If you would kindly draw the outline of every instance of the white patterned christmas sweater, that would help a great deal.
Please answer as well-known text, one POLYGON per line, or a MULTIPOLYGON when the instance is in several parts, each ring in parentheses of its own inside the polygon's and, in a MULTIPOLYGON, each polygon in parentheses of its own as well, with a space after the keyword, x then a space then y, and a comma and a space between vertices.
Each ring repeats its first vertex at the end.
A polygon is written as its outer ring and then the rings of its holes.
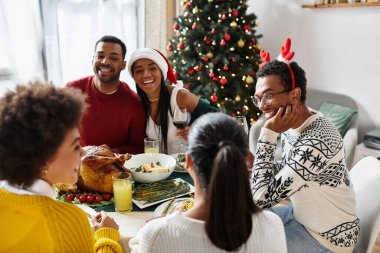
POLYGON ((260 135, 255 156, 255 163, 253 168, 251 186, 255 204, 263 208, 269 208, 286 199, 290 199, 293 205, 294 216, 316 239, 329 248, 342 249, 353 248, 358 239, 359 233, 359 220, 356 216, 355 197, 353 187, 345 164, 343 140, 334 125, 319 112, 310 109, 312 114, 298 129, 290 129, 281 135, 282 161, 274 162, 274 155, 277 145, 277 138, 279 134, 266 128, 262 129, 260 135))

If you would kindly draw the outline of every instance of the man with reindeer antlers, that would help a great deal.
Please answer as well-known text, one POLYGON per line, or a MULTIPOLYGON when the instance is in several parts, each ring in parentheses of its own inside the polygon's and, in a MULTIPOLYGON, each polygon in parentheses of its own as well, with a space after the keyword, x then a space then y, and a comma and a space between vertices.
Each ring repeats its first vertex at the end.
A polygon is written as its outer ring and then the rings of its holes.
POLYGON ((336 127, 319 112, 310 108, 305 104, 306 96, 306 79, 304 70, 295 62, 290 62, 294 55, 290 49, 291 41, 289 37, 281 48, 281 53, 277 59, 270 61, 270 54, 262 50, 261 57, 263 61, 257 74, 256 92, 252 99, 253 103, 262 111, 267 119, 261 131, 257 147, 251 181, 251 186, 255 204, 263 208, 268 208, 280 216, 284 223, 286 235, 288 252, 295 253, 334 252, 343 253, 352 252, 358 239, 359 233, 359 220, 356 215, 355 198, 353 187, 345 163, 343 141, 336 127), (274 154, 277 147, 277 138, 281 134, 282 161, 274 161, 274 154), (291 200, 291 204, 283 206, 275 206, 280 202, 287 199, 291 200))

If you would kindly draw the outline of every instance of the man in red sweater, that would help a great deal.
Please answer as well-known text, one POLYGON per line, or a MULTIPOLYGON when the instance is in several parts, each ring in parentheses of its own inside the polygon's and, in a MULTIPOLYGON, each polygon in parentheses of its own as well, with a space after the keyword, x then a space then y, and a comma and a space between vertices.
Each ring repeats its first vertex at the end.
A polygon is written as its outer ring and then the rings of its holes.
POLYGON ((112 148, 114 152, 135 154, 143 152, 143 141, 145 134, 145 111, 138 95, 133 91, 129 87, 126 83, 119 80, 121 71, 125 69, 126 65, 125 57, 126 53, 126 46, 121 40, 113 36, 104 36, 95 43, 95 50, 92 62, 95 75, 86 77, 67 83, 66 87, 75 87, 81 89, 87 96, 87 102, 89 106, 82 120, 80 130, 82 146, 106 144, 112 148))

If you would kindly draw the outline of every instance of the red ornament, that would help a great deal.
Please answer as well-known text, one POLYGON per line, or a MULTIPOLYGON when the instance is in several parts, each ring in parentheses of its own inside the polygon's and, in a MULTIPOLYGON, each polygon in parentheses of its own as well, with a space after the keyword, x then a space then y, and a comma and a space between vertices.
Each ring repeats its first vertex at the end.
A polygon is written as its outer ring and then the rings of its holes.
POLYGON ((179 31, 176 31, 176 35, 178 38, 181 34, 179 31))
POLYGON ((216 32, 215 28, 214 27, 211 31, 211 34, 215 34, 216 32))
POLYGON ((207 36, 204 36, 203 40, 205 43, 208 39, 209 40, 207 36))
POLYGON ((216 102, 218 101, 218 98, 216 94, 214 93, 215 94, 211 95, 210 100, 215 103, 216 102))
POLYGON ((232 62, 236 62, 238 60, 236 58, 232 58, 232 62))
POLYGON ((226 44, 227 43, 223 40, 221 40, 220 45, 225 46, 226 44))
POLYGON ((256 43, 256 40, 253 38, 252 37, 252 42, 255 43, 256 43))
POLYGON ((190 6, 194 5, 193 4, 193 2, 189 1, 187 4, 190 6))
POLYGON ((189 12, 185 11, 187 12, 184 12, 184 17, 188 17, 189 16, 189 12))
POLYGON ((221 18, 222 20, 226 20, 227 18, 225 14, 223 14, 221 18))
POLYGON ((169 51, 172 51, 173 50, 173 46, 170 44, 168 44, 166 48, 168 52, 169 51))
POLYGON ((178 23, 174 23, 173 25, 173 29, 176 30, 180 29, 179 28, 179 24, 178 23))
POLYGON ((213 78, 214 77, 214 73, 212 71, 209 75, 210 78, 213 78))
POLYGON ((177 48, 178 50, 182 50, 184 47, 184 45, 181 41, 179 44, 178 42, 177 48))
POLYGON ((223 70, 227 71, 229 68, 226 64, 223 68, 223 70))
POLYGON ((191 76, 192 75, 194 74, 194 69, 189 69, 188 72, 191 76))
POLYGON ((220 82, 220 84, 224 86, 225 84, 226 86, 227 80, 225 77, 222 77, 219 82, 220 82))
POLYGON ((198 73, 201 69, 201 67, 199 66, 195 66, 194 68, 198 73))
POLYGON ((236 18, 238 15, 238 10, 233 10, 232 13, 236 18))
POLYGON ((231 37, 229 34, 225 34, 224 36, 224 40, 227 41, 229 41, 231 37))
POLYGON ((197 27, 196 23, 193 23, 192 28, 194 31, 197 27))
POLYGON ((190 83, 186 83, 185 87, 186 89, 190 89, 190 83))
POLYGON ((218 81, 219 80, 218 77, 213 77, 214 82, 215 81, 218 81))
POLYGON ((205 56, 204 59, 205 62, 208 62, 209 60, 208 56, 205 56))
POLYGON ((246 25, 248 24, 244 25, 243 24, 243 28, 245 31, 249 31, 251 29, 250 25, 246 25))
POLYGON ((257 75, 256 74, 256 72, 252 71, 248 73, 248 75, 253 76, 257 75))

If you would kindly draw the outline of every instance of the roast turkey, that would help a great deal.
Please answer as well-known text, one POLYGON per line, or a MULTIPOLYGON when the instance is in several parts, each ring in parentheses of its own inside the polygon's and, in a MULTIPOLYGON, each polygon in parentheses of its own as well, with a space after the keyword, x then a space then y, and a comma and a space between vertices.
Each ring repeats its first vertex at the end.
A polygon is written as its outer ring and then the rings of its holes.
POLYGON ((113 193, 112 179, 112 175, 116 174, 122 171, 126 171, 129 172, 128 169, 124 168, 123 165, 126 160, 130 159, 131 156, 128 154, 117 154, 113 153, 111 149, 106 145, 99 146, 87 146, 83 148, 86 153, 82 158, 82 162, 78 180, 78 187, 82 189, 87 190, 98 192, 107 193, 113 193))

